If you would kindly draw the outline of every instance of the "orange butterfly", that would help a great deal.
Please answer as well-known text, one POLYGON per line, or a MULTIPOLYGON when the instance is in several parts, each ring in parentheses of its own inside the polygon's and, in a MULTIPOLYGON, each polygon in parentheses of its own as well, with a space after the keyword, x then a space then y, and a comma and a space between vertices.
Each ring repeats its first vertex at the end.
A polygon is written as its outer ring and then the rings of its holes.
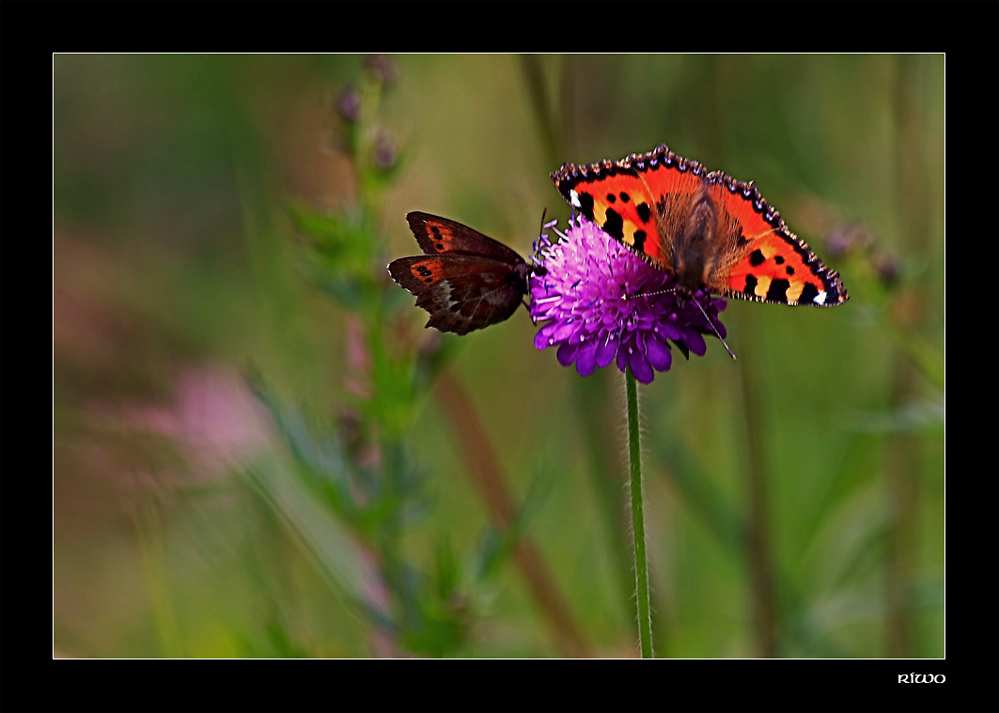
POLYGON ((697 162, 675 155, 664 143, 651 152, 583 166, 567 163, 551 175, 557 189, 570 205, 658 269, 677 275, 682 289, 691 294, 701 288, 727 297, 792 305, 836 306, 849 298, 838 274, 826 267, 805 242, 790 232, 779 214, 762 197, 753 182, 742 183, 719 171, 709 172, 697 162))

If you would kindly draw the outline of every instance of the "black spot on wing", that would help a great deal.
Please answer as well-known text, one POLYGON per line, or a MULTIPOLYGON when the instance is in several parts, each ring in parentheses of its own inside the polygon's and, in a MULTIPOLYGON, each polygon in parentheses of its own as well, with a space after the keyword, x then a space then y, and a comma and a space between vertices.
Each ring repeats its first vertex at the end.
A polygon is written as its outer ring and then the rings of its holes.
POLYGON ((799 303, 814 303, 815 299, 818 295, 818 290, 812 283, 806 282, 799 298, 799 303))
POLYGON ((594 207, 594 200, 591 194, 583 192, 578 192, 577 194, 580 205, 580 210, 587 219, 592 222, 594 221, 593 211, 594 207))
POLYGON ((622 218, 617 212, 609 208, 606 211, 606 220, 602 228, 605 232, 620 241, 623 240, 623 222, 622 218))
POLYGON ((646 232, 642 230, 637 230, 634 234, 634 242, 633 247, 637 250, 644 253, 644 244, 646 240, 647 236, 646 232))
POLYGON ((755 289, 758 283, 756 277, 752 275, 747 275, 746 282, 743 292, 752 297, 755 298, 755 289))
POLYGON ((773 279, 769 287, 766 297, 767 300, 775 302, 787 302, 787 291, 791 285, 787 279, 773 279))
POLYGON ((643 223, 647 223, 651 216, 651 210, 649 206, 644 201, 636 206, 639 217, 643 223))
POLYGON ((762 252, 758 248, 751 253, 750 258, 750 264, 755 267, 757 267, 763 263, 766 259, 762 252))

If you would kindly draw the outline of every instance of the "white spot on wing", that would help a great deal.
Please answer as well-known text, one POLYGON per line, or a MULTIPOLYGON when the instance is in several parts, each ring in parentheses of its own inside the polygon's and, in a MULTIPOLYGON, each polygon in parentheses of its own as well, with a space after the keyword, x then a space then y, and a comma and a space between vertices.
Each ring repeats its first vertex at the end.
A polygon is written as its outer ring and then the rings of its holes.
POLYGON ((578 195, 576 191, 571 188, 569 192, 570 201, 571 205, 576 208, 581 208, 581 203, 579 199, 578 195))
POLYGON ((827 296, 827 292, 821 290, 814 299, 814 302, 819 305, 824 305, 827 296))
POLYGON ((457 300, 452 297, 452 287, 449 281, 445 281, 439 284, 441 284, 446 287, 446 294, 445 298, 447 301, 447 307, 449 310, 457 304, 457 300))

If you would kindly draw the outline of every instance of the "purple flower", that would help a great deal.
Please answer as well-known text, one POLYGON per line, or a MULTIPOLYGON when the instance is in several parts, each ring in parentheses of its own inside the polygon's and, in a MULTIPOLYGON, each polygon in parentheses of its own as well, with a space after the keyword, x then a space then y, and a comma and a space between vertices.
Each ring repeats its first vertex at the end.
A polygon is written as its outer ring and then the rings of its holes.
POLYGON ((349 122, 354 122, 359 118, 361 101, 360 94, 356 87, 352 85, 348 85, 341 90, 336 100, 336 106, 337 110, 343 119, 349 122))
POLYGON ((556 230, 562 240, 552 244, 543 235, 539 261, 547 273, 532 275, 530 282, 531 299, 530 314, 536 324, 545 322, 534 339, 538 349, 556 346, 559 363, 566 367, 575 362, 578 373, 588 377, 597 366, 604 367, 615 361, 623 373, 629 365, 637 380, 646 384, 652 382, 655 370, 666 371, 671 367, 672 357, 668 341, 672 341, 684 354, 704 355, 707 348, 702 334, 726 335, 725 327, 718 319, 718 313, 727 307, 726 300, 699 290, 691 296, 679 290, 677 278, 647 264, 639 256, 580 216, 564 235, 556 230), (704 312, 711 318, 714 330, 705 316, 704 312))

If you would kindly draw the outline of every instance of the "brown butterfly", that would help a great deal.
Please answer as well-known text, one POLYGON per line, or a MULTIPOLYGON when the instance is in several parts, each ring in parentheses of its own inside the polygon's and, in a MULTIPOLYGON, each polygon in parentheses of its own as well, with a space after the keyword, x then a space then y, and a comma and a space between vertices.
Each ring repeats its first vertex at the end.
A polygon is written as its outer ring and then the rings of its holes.
POLYGON ((425 255, 396 259, 388 265, 388 270, 395 281, 417 297, 416 305, 426 310, 431 316, 426 326, 461 335, 506 320, 514 313, 528 291, 528 276, 546 274, 545 268, 527 262, 517 253, 501 243, 457 222, 423 212, 409 212, 407 221, 425 255))

